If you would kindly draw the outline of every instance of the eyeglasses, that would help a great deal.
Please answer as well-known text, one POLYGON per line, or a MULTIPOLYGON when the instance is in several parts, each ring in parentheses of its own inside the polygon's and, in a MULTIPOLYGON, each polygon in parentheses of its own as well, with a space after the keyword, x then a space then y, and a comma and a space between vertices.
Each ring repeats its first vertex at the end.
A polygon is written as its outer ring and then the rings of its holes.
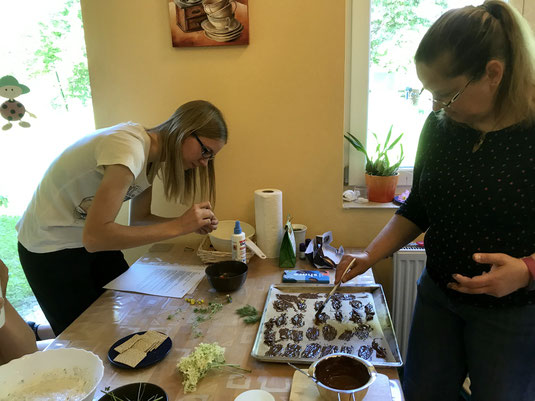
MULTIPOLYGON (((473 78, 466 83, 464 87, 455 94, 448 102, 444 102, 439 100, 434 99, 434 98, 431 94, 431 99, 429 100, 432 100, 433 104, 437 104, 441 107, 439 108, 442 109, 450 108, 452 104, 458 100, 459 98, 464 92, 468 86, 473 80, 473 78)), ((423 88, 420 92, 420 95, 424 90, 423 88)))
POLYGON ((201 148, 201 157, 206 160, 212 160, 216 157, 215 156, 212 150, 205 146, 199 138, 196 133, 192 133, 191 135, 196 139, 199 144, 201 148))

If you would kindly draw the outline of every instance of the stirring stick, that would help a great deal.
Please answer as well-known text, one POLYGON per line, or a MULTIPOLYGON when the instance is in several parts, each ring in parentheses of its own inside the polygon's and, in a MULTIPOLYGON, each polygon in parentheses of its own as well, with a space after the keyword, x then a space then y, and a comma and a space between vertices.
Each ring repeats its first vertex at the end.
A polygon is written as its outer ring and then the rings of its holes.
POLYGON ((315 319, 317 320, 320 313, 322 313, 325 307, 332 296, 337 290, 341 283, 344 277, 351 268, 354 263, 356 259, 354 258, 349 264, 346 268, 341 277, 339 282, 336 284, 328 295, 325 301, 319 308, 315 315, 315 319))

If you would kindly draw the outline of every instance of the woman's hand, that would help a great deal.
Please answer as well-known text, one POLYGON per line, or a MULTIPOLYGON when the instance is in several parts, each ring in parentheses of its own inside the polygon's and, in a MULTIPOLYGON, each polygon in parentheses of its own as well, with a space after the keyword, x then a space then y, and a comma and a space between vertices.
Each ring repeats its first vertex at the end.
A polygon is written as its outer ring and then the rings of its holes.
POLYGON ((344 255, 342 259, 336 268, 335 284, 339 282, 342 275, 347 267, 353 259, 357 259, 351 268, 344 277, 342 282, 346 282, 351 279, 367 271, 371 265, 368 252, 357 252, 359 253, 344 255))
POLYGON ((512 257, 508 255, 500 253, 475 253, 473 258, 476 262, 484 264, 491 264, 490 272, 470 278, 459 274, 454 274, 453 277, 457 283, 449 283, 448 287, 457 291, 468 294, 487 294, 496 297, 502 297, 529 285, 530 277, 530 273, 526 265, 521 259, 512 257))
POLYGON ((201 234, 206 234, 212 231, 214 226, 217 227, 218 221, 211 209, 211 206, 209 202, 204 202, 197 204, 195 204, 177 219, 180 226, 180 229, 183 234, 194 232, 201 234), (215 220, 214 225, 212 222, 215 220))
POLYGON ((8 269, 7 267, 1 259, 0 261, 0 281, 2 293, 4 298, 6 297, 7 286, 8 278, 8 269))

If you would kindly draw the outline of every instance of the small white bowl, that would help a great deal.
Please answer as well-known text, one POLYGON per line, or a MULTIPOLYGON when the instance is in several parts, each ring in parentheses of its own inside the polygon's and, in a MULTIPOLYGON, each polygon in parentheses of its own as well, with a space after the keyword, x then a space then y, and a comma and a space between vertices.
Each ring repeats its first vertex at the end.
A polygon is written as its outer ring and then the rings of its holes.
MULTIPOLYGON (((232 248, 231 237, 234 232, 235 220, 223 220, 218 223, 218 227, 214 232, 209 233, 209 237, 211 242, 213 246, 217 251, 226 252, 231 252, 232 248)), ((242 230, 245 234, 246 238, 251 238, 255 233, 255 228, 246 222, 240 221, 240 225, 242 230)))
POLYGON ((77 400, 84 401, 91 401, 103 376, 104 369, 102 361, 97 355, 85 350, 73 348, 63 348, 44 351, 39 351, 11 361, 0 367, 0 399, 6 399, 10 393, 20 391, 29 386, 44 382, 44 378, 51 374, 55 378, 65 378, 80 377, 87 381, 77 400))
POLYGON ((234 400, 235 401, 275 401, 275 398, 268 392, 263 390, 257 389, 252 390, 246 391, 237 396, 234 400))

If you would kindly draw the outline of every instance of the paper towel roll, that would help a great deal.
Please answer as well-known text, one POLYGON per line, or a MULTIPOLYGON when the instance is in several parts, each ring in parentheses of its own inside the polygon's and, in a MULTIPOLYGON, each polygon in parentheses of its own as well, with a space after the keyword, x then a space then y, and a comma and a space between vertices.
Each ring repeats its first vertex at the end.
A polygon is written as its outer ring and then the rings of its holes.
POLYGON ((283 234, 282 215, 282 192, 277 189, 259 189, 254 192, 255 208, 256 240, 258 245, 268 258, 278 258, 280 251, 280 247, 283 234))

